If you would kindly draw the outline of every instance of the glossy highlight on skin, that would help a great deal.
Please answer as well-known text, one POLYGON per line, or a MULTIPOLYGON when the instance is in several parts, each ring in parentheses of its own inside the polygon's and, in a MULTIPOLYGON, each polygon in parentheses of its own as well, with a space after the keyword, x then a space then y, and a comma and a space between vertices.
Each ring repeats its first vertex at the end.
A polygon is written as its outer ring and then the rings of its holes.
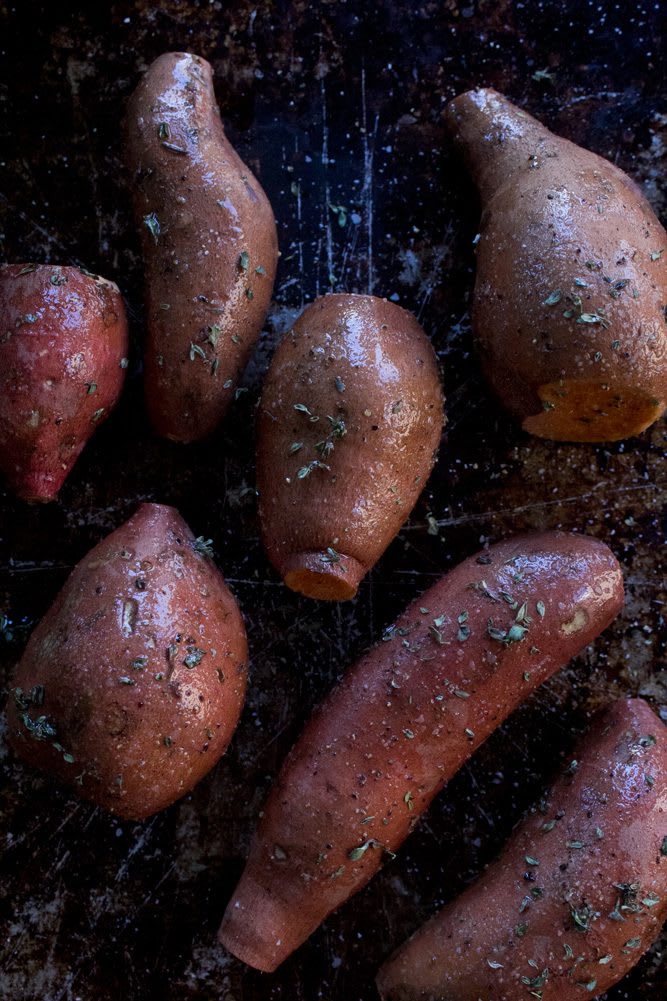
POLYGON ((642 699, 623 699, 602 714, 573 751, 567 767, 550 792, 514 832, 500 857, 461 895, 417 931, 383 966, 377 980, 382 1001, 466 1001, 478 997, 492 997, 498 1001, 526 1001, 532 981, 544 1001, 574 1001, 601 996, 633 967, 656 938, 667 915, 667 856, 662 848, 667 832, 667 728, 642 699))
POLYGON ((0 265, 0 467, 13 491, 25 501, 52 502, 90 437, 109 416, 121 393, 127 364, 128 334, 125 309, 118 287, 112 282, 74 267, 23 263, 0 265))
POLYGON ((190 53, 165 53, 152 63, 129 101, 125 124, 127 164, 130 170, 137 223, 141 232, 146 272, 146 309, 148 333, 145 357, 146 398, 150 419, 159 433, 175 441, 190 442, 209 435, 224 417, 260 332, 271 298, 278 256, 275 222, 271 206, 259 183, 226 138, 215 99, 212 69, 207 61, 190 53))
POLYGON ((288 587, 315 599, 341 601, 353 598, 362 579, 398 532, 423 489, 432 468, 443 427, 443 399, 435 355, 426 335, 412 315, 386 300, 364 295, 333 294, 321 297, 308 306, 278 346, 265 381, 258 416, 257 469, 263 540, 268 556, 288 587))
POLYGON ((259 970, 272 971, 308 938, 328 914, 361 889, 378 870, 387 853, 395 853, 439 791, 492 732, 542 683, 584 648, 616 617, 623 603, 622 571, 606 545, 586 536, 546 533, 513 538, 464 561, 411 603, 377 645, 354 665, 314 714, 288 756, 266 802, 244 874, 229 903, 220 930, 221 943, 233 954, 259 970))
POLYGON ((242 618, 234 598, 211 559, 200 550, 190 530, 174 507, 144 503, 133 516, 86 555, 76 566, 46 616, 35 629, 17 669, 7 708, 9 741, 24 760, 72 786, 74 792, 120 816, 135 819, 148 817, 184 795, 213 767, 227 748, 243 705, 247 673, 247 644, 242 618), (36 739, 34 729, 40 716, 56 731, 52 739, 36 739), (29 694, 41 690, 41 698, 33 704, 29 694))
POLYGON ((549 132, 542 124, 490 88, 463 93, 447 106, 444 118, 481 194, 482 212, 477 248, 477 274, 473 311, 473 332, 484 374, 505 407, 527 432, 549 439, 576 441, 613 441, 639 434, 661 416, 667 404, 667 234, 636 184, 617 167, 593 153, 549 132))

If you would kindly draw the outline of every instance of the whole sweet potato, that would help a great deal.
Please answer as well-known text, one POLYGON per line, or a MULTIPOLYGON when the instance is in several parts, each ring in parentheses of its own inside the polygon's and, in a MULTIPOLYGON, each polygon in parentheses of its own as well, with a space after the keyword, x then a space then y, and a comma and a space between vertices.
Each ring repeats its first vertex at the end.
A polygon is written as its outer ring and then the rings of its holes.
POLYGON ((370 881, 387 853, 395 852, 433 798, 477 748, 533 690, 597 636, 613 619, 624 601, 621 571, 608 547, 591 538, 558 532, 513 538, 463 562, 412 603, 378 645, 363 657, 317 710, 285 762, 266 805, 245 871, 227 909, 220 933, 222 944, 247 963, 270 972, 304 941, 330 912, 370 881))
POLYGON ((74 569, 50 610, 33 633, 18 667, 8 706, 10 742, 27 762, 72 785, 78 794, 123 817, 142 819, 165 807, 189 791, 217 762, 229 743, 242 708, 246 685, 247 643, 238 606, 208 554, 207 544, 195 539, 175 508, 144 503, 133 517, 95 547, 74 569))
POLYGON ((656 937, 667 914, 667 729, 644 701, 638 700, 622 700, 599 718, 575 752, 573 761, 540 805, 515 831, 502 854, 470 888, 422 927, 382 968, 377 981, 383 1001, 469 1001, 476 998, 498 1001, 524 1001, 533 996, 545 1001, 579 1001, 587 997, 598 997, 620 980, 637 962, 656 937))
POLYGON ((13 491, 26 501, 53 501, 76 460, 97 427, 104 422, 118 400, 123 385, 128 341, 126 313, 116 284, 75 267, 29 264, 0 264, 0 467, 13 491))
POLYGON ((145 357, 146 400, 151 420, 160 435, 185 443, 208 435, 219 424, 233 398, 237 383, 258 337, 270 303, 278 256, 275 220, 266 194, 225 136, 213 90, 211 65, 203 59, 189 53, 165 53, 151 64, 129 102, 126 120, 126 160, 131 171, 135 211, 141 230, 145 265, 146 307, 148 336, 145 357))
POLYGON ((449 104, 445 117, 479 188, 483 207, 477 251, 477 275, 473 313, 473 330, 484 373, 501 401, 527 432, 546 438, 575 441, 612 441, 640 433, 664 412, 667 401, 667 235, 644 196, 626 174, 603 158, 555 135, 492 89, 467 92, 449 104))
POLYGON ((432 469, 443 426, 443 401, 435 354, 426 336, 412 314, 385 300, 365 295, 332 294, 319 298, 306 309, 276 349, 264 386, 259 412, 257 470, 263 538, 267 553, 288 587, 314 598, 344 600, 353 597, 363 576, 380 557, 411 511, 432 469))

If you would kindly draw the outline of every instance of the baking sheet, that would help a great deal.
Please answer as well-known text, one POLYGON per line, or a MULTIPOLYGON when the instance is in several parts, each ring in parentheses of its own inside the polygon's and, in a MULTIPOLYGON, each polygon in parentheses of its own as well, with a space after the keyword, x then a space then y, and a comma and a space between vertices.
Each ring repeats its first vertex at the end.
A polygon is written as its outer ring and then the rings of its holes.
MULTIPOLYGON (((203 2, 45 4, 27 1, 0 7, 2 169, 0 216, 3 260, 79 263, 117 281, 126 296, 132 321, 133 353, 124 401, 86 449, 56 504, 36 509, 0 494, 0 607, 7 617, 0 641, 0 671, 6 688, 30 626, 45 612, 75 561, 147 499, 176 505, 197 534, 213 538, 221 565, 245 612, 252 655, 252 681, 247 705, 229 753, 189 797, 144 824, 121 823, 19 764, 0 742, 2 775, 0 820, 0 999, 38 1001, 373 1001, 373 976, 381 960, 438 906, 455 896, 495 854, 523 811, 537 796, 593 710, 625 693, 646 695, 667 714, 664 420, 637 440, 605 447, 540 443, 513 429, 490 399, 470 350, 469 304, 478 209, 475 193, 445 141, 440 115, 448 98, 473 84, 495 85, 562 134, 597 151, 633 174, 665 220, 666 110, 662 97, 664 4, 456 2, 203 2), (624 613, 594 646, 541 690, 483 747, 443 793, 394 861, 351 903, 329 919, 305 946, 271 978, 245 968, 217 946, 214 933, 243 864, 255 821, 273 777, 309 712, 342 672, 417 592, 486 540, 543 527, 588 531, 609 543, 623 564, 628 594, 624 613), (333 607, 302 600, 282 587, 261 553, 254 490, 254 412, 261 380, 276 341, 305 304, 329 289, 390 295, 419 316, 443 364, 449 422, 436 470, 410 520, 351 603, 333 607), (264 185, 276 211, 282 253, 274 304, 241 395, 220 432, 209 443, 183 448, 153 438, 146 424, 141 395, 142 292, 139 248, 120 162, 120 117, 140 73, 155 56, 170 49, 191 49, 213 62, 220 106, 231 138, 264 185)), ((667 998, 666 936, 608 999, 667 998)))

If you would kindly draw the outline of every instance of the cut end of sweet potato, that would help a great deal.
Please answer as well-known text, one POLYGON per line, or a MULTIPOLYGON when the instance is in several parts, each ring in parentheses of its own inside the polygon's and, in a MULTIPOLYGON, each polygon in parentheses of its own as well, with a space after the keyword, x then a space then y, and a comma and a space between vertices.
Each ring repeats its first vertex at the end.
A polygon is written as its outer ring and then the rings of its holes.
POLYGON ((614 386, 604 383, 561 380, 541 385, 537 391, 543 406, 541 413, 524 418, 522 428, 532 435, 552 440, 579 442, 611 442, 638 435, 658 419, 664 411, 666 403, 630 386, 614 386))
POLYGON ((12 491, 22 500, 29 503, 49 503, 55 501, 64 480, 69 469, 62 472, 62 476, 56 476, 29 466, 28 468, 18 470, 14 473, 7 471, 7 480, 12 491))
POLYGON ((247 965, 266 973, 274 972, 281 963, 295 948, 291 933, 294 918, 260 886, 245 878, 242 883, 243 896, 231 898, 218 933, 218 939, 224 948, 247 965))
POLYGON ((290 555, 278 568, 287 587, 310 598, 329 601, 345 601, 355 597, 359 584, 365 575, 366 569, 358 560, 330 549, 323 551, 302 552, 290 555))

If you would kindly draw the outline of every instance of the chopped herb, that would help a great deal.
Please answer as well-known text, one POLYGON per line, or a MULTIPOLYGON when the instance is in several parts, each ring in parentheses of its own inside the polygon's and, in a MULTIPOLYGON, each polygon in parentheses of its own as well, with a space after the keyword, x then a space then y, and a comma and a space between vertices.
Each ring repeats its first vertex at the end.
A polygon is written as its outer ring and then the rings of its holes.
POLYGON ((159 139, 164 140, 170 139, 171 135, 171 131, 169 125, 165 122, 161 122, 158 126, 158 135, 159 139))
POLYGON ((407 739, 414 739, 414 733, 411 729, 405 728, 404 730, 403 728, 403 733, 407 739))
POLYGON ((655 780, 653 776, 649 774, 644 774, 644 778, 646 785, 650 788, 654 787, 655 781, 655 780))
POLYGON ((134 686, 135 684, 134 680, 127 676, 123 676, 119 678, 119 683, 128 686, 134 686))
POLYGON ((595 913, 589 905, 584 903, 581 908, 576 908, 570 905, 570 913, 575 929, 586 933, 589 929, 591 921, 595 919, 595 913))
POLYGON ((356 861, 363 857, 363 855, 367 852, 369 848, 376 846, 377 843, 373 840, 368 840, 363 844, 355 848, 348 852, 348 858, 352 861, 356 861))
POLYGON ((260 265, 255 268, 255 273, 259 275, 264 275, 267 273, 266 272, 265 268, 261 265, 260 265))
POLYGON ((496 970, 497 969, 501 969, 503 968, 503 964, 499 962, 487 959, 488 966, 492 969, 496 970))
POLYGON ((466 736, 470 739, 474 739, 475 734, 474 733, 470 728, 465 728, 464 732, 466 736))
POLYGON ((249 271, 248 270, 249 264, 249 252, 245 250, 240 253, 238 264, 239 268, 245 272, 249 271))
POLYGON ((584 279, 577 277, 574 278, 574 284, 578 287, 588 288, 588 284, 584 279))
POLYGON ((549 294, 542 304, 548 306, 556 305, 561 301, 562 293, 560 289, 556 289, 549 294))
POLYGON ((539 616, 543 618, 545 614, 545 605, 542 600, 538 600, 536 604, 536 609, 539 616))
POLYGON ((342 379, 338 376, 336 376, 334 381, 337 391, 341 393, 345 391, 346 386, 342 379))
POLYGON ((578 840, 566 841, 566 847, 570 849, 577 850, 582 849, 586 847, 585 843, 578 840))
POLYGON ((326 551, 320 555, 320 561, 324 563, 333 564, 339 564, 341 561, 341 555, 332 547, 327 547, 326 551))
POLYGON ((130 666, 133 670, 143 670, 146 666, 148 662, 148 656, 143 655, 136 658, 131 661, 130 666))
POLYGON ((192 669, 197 666, 198 666, 205 654, 205 651, 194 646, 187 646, 187 654, 183 661, 183 663, 187 669, 192 669))
POLYGON ((532 856, 528 855, 525 856, 525 861, 528 865, 533 866, 539 866, 539 861, 532 856))
POLYGON ((597 986, 597 982, 594 978, 588 982, 584 983, 582 982, 578 982, 578 986, 585 988, 586 990, 590 992, 594 991, 597 986))
POLYGON ((642 736, 639 740, 639 745, 642 747, 647 747, 654 746, 657 742, 656 737, 652 735, 642 736))
POLYGON ((528 987, 538 989, 543 987, 547 981, 549 976, 549 971, 546 967, 538 976, 531 978, 524 976, 521 977, 521 982, 528 987))
POLYGON ((246 288, 245 294, 248 300, 252 300, 254 297, 254 293, 252 289, 248 287, 249 288, 246 288))
POLYGON ((93 382, 86 384, 88 388, 87 391, 87 395, 91 395, 95 393, 97 389, 97 384, 93 382))
POLYGON ((212 547, 213 543, 212 539, 206 539, 202 536, 198 536, 195 540, 192 545, 194 551, 201 555, 213 558, 214 554, 214 551, 212 547))
POLYGON ((204 351, 201 346, 193 342, 190 343, 189 357, 190 361, 194 361, 196 357, 200 357, 206 361, 206 355, 204 351))
POLYGON ((613 958, 612 954, 607 954, 599 959, 598 961, 599 965, 606 965, 610 962, 611 962, 613 958))
POLYGON ((303 448, 303 442, 296 441, 291 444, 289 450, 289 454, 293 454, 299 451, 303 448))
POLYGON ((144 223, 149 230, 156 244, 157 244, 160 233, 160 224, 155 213, 150 213, 144 217, 144 223))
POLYGON ((123 369, 127 369, 129 365, 129 359, 125 357, 122 357, 119 363, 119 366, 123 369))
POLYGON ((413 811, 414 807, 412 791, 408 790, 405 794, 403 799, 404 803, 408 806, 409 811, 413 811))
POLYGON ((516 925, 514 930, 517 937, 521 938, 525 936, 528 926, 526 923, 521 923, 516 925))
POLYGON ((309 418, 311 422, 318 421, 319 417, 315 416, 306 405, 301 403, 293 404, 293 409, 298 412, 306 414, 309 418))
POLYGON ((165 736, 163 739, 163 744, 167 747, 171 747, 173 743, 172 738, 169 736, 165 736))
POLYGON ((470 697, 470 693, 464 690, 458 689, 454 689, 453 694, 457 697, 461 699, 467 699, 470 697))
POLYGON ((50 283, 55 286, 61 286, 67 282, 67 278, 65 276, 54 273, 50 278, 50 283))
POLYGON ((458 630, 457 639, 462 642, 466 641, 470 637, 471 633, 470 628, 466 625, 461 625, 458 630))
POLYGON ((624 944, 624 948, 630 949, 634 949, 639 947, 641 943, 641 938, 637 937, 629 940, 624 944))
POLYGON ((650 256, 651 261, 655 261, 660 259, 662 255, 663 251, 661 248, 660 250, 652 252, 650 256))
POLYGON ((105 412, 106 408, 102 407, 95 411, 90 420, 95 423, 100 419, 105 412))

